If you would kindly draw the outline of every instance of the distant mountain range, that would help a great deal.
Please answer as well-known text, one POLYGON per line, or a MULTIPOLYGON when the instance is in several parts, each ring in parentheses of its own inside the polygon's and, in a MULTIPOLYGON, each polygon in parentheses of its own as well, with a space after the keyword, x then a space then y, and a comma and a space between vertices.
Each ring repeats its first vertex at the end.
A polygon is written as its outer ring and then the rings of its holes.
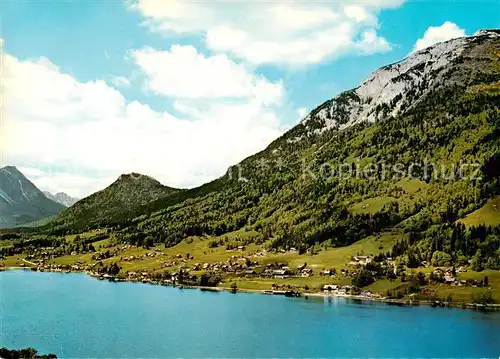
POLYGON ((75 203, 80 199, 72 197, 63 192, 58 192, 60 193, 53 194, 47 191, 43 191, 44 195, 51 200, 64 205, 64 206, 69 207, 75 203))
POLYGON ((44 225, 52 222, 56 224, 67 223, 84 223, 93 224, 110 221, 149 203, 180 191, 163 185, 151 177, 137 173, 123 174, 114 182, 106 188, 80 200, 61 192, 54 194, 47 191, 42 192, 14 166, 7 166, 0 169, 0 228, 5 228, 21 226, 26 226, 30 227, 44 225))
POLYGON ((57 214, 66 208, 63 204, 58 203, 48 198, 28 179, 14 166, 7 166, 0 169, 0 228, 12 227, 39 220, 57 214))

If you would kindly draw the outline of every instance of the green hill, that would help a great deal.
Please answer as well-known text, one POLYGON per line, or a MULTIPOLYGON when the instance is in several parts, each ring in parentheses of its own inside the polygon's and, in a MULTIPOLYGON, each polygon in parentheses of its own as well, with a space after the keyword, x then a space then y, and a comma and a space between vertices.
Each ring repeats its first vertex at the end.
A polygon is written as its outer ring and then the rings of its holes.
POLYGON ((473 212, 469 214, 464 218, 458 221, 462 223, 467 227, 470 227, 482 225, 491 226, 500 226, 500 196, 495 197, 495 198, 488 200, 484 206, 473 212))
POLYGON ((125 217, 139 207, 147 204, 160 198, 166 197, 179 191, 179 190, 165 186, 151 177, 135 173, 121 175, 115 182, 106 188, 78 201, 57 216, 49 225, 50 227, 75 228, 90 228, 99 226, 105 224, 112 223, 122 217, 125 217))

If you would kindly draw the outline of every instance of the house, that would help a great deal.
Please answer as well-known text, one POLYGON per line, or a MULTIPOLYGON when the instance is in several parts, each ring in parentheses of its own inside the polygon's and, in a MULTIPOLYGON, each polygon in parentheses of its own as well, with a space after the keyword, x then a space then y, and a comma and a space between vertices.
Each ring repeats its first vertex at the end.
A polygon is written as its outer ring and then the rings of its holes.
POLYGON ((325 270, 327 269, 320 271, 320 273, 319 274, 323 276, 327 276, 331 275, 331 271, 329 270, 325 270))
POLYGON ((368 290, 366 291, 362 291, 360 294, 361 296, 366 297, 372 297, 372 292, 368 290))
POLYGON ((454 284, 456 282, 456 278, 448 274, 444 276, 444 280, 446 284, 454 284))
POLYGON ((308 277, 313 275, 313 271, 312 268, 306 268, 301 271, 301 276, 304 277, 308 277))
POLYGON ((288 277, 288 270, 284 269, 276 269, 272 271, 272 276, 273 274, 274 278, 284 278, 288 277))
POLYGON ((434 269, 433 273, 436 275, 443 275, 444 273, 443 269, 439 268, 435 268, 437 269, 434 269))
POLYGON ((421 293, 422 295, 427 296, 432 296, 436 294, 435 290, 428 288, 424 288, 421 293))
POLYGON ((352 259, 352 261, 348 263, 351 265, 363 265, 363 266, 371 262, 371 258, 369 256, 359 255, 358 256, 354 256, 350 259, 352 259))
POLYGON ((338 289, 338 285, 331 284, 327 284, 323 286, 322 290, 325 291, 334 291, 338 289))

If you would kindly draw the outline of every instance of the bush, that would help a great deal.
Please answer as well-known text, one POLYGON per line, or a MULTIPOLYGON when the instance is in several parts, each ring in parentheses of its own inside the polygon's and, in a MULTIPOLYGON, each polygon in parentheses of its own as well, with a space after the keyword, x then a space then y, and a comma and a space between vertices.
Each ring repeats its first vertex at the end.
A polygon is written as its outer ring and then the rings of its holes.
POLYGON ((451 265, 451 256, 448 254, 444 252, 439 251, 435 251, 432 256, 432 257, 431 261, 434 266, 447 266, 451 265))
POLYGON ((201 275, 199 285, 201 286, 212 287, 216 287, 221 281, 221 277, 215 274, 209 274, 205 273, 201 275))
POLYGON ((485 292, 478 293, 474 293, 472 296, 472 301, 473 303, 482 304, 488 304, 493 303, 493 300, 491 291, 483 291, 485 292))
POLYGON ((468 264, 468 260, 466 256, 462 255, 458 256, 458 257, 456 261, 456 264, 459 265, 463 266, 468 264))
POLYGON ((234 281, 231 285, 231 291, 232 293, 236 293, 238 289, 237 285, 234 281))
POLYGON ((370 271, 364 269, 359 272, 356 275, 352 280, 352 284, 357 287, 364 287, 369 285, 373 283, 375 280, 372 275, 370 271))
POLYGON ((482 271, 484 268, 483 263, 481 250, 479 249, 473 257, 471 261, 471 268, 475 271, 482 271))

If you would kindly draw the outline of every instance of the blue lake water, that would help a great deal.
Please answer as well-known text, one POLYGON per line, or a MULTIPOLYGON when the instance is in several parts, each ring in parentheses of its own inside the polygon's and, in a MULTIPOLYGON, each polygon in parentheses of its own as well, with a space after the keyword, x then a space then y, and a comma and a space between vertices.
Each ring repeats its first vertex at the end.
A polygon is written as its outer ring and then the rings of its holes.
POLYGON ((402 307, 371 303, 362 304, 341 298, 321 299, 289 298, 256 294, 217 293, 133 283, 115 283, 96 280, 82 274, 39 273, 28 271, 8 271, 0 273, 1 302, 0 311, 0 346, 15 348, 31 346, 43 353, 55 353, 60 357, 86 358, 191 357, 427 357, 485 357, 498 358, 500 354, 500 313, 486 313, 469 310, 426 307, 402 307))

